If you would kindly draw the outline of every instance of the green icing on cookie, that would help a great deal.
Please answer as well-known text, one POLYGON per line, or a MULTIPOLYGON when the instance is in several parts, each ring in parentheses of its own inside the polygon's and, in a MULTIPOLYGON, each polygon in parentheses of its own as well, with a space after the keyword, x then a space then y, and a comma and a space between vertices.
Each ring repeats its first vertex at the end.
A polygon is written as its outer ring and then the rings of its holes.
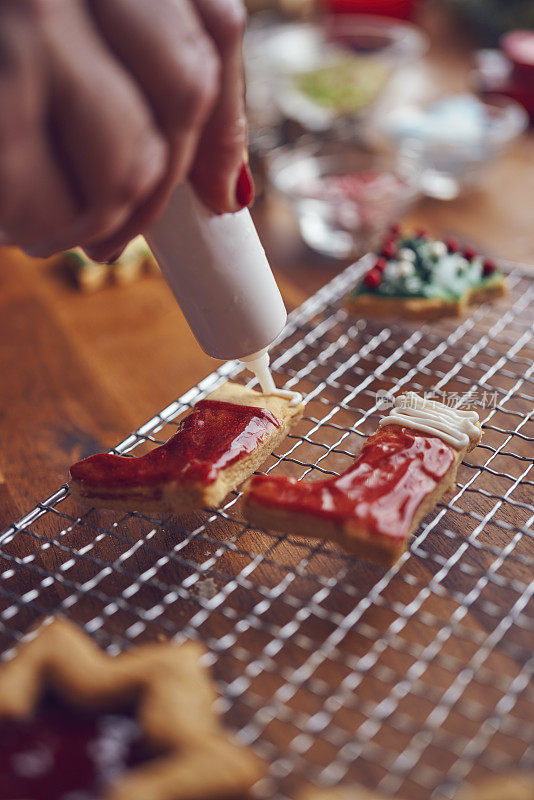
POLYGON ((389 259, 385 268, 381 273, 381 281, 376 288, 369 288, 363 280, 352 293, 353 298, 365 294, 388 298, 414 298, 437 299, 454 302, 459 300, 467 290, 477 287, 482 287, 502 278, 502 274, 498 269, 485 277, 483 273, 483 258, 477 256, 467 260, 461 252, 447 253, 443 243, 419 238, 404 238, 397 241, 397 256, 393 259, 389 259))

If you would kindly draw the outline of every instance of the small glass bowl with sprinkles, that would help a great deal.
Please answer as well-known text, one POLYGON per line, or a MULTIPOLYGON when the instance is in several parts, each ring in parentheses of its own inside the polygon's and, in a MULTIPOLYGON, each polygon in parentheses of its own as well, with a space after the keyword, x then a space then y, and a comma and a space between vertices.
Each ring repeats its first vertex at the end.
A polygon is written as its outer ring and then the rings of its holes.
POLYGON ((270 160, 268 172, 271 184, 288 202, 295 213, 303 240, 312 249, 324 255, 340 259, 355 258, 376 246, 393 220, 398 218, 417 197, 417 193, 408 179, 398 173, 394 157, 361 149, 340 143, 324 145, 312 143, 292 148, 282 149, 270 160))

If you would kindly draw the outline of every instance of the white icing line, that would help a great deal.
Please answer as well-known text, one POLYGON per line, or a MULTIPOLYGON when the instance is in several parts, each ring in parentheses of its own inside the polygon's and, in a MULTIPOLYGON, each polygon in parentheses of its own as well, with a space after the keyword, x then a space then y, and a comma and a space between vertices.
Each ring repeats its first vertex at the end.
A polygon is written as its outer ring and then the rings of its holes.
POLYGON ((453 408, 434 400, 421 398, 413 392, 409 392, 396 398, 394 408, 379 422, 379 427, 388 424, 396 424, 436 435, 448 444, 459 450, 468 446, 470 442, 478 440, 480 433, 478 425, 479 419, 477 412, 453 408))
POLYGON ((276 389, 273 391, 269 391, 268 394, 285 398, 290 399, 289 406, 295 406, 301 403, 303 398, 299 392, 292 391, 290 390, 276 389))
POLYGON ((297 392, 289 390, 277 389, 270 370, 270 361, 267 349, 246 358, 242 359, 248 369, 254 373, 261 387, 263 395, 272 395, 290 399, 289 406, 295 406, 302 402, 302 395, 297 392))

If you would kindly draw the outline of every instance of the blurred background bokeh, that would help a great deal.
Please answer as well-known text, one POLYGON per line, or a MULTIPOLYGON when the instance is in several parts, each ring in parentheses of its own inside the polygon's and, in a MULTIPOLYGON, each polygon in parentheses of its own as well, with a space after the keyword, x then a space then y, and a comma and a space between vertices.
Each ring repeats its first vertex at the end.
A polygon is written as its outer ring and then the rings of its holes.
MULTIPOLYGON (((313 289, 355 258, 377 247, 391 222, 413 218, 439 237, 453 236, 473 243, 492 257, 530 263, 532 259, 527 206, 534 182, 534 138, 528 131, 534 120, 534 3, 530 0, 247 0, 249 24, 244 46, 247 89, 250 158, 256 186, 255 219, 276 272, 279 267, 300 283, 302 271, 313 289)), ((111 285, 124 285, 158 272, 153 260, 132 258, 132 249, 111 269, 89 261, 80 251, 59 261, 65 277, 86 293, 111 285)))
POLYGON ((323 256, 344 260, 356 257, 375 246, 389 224, 429 198, 450 204, 483 190, 485 178, 502 155, 511 149, 526 129, 534 112, 534 3, 487 0, 331 0, 248 0, 251 20, 245 48, 247 76, 251 155, 260 201, 283 203, 286 213, 295 221, 303 243, 323 256))
MULTIPOLYGON (((258 194, 251 212, 289 311, 296 307, 378 240, 391 220, 400 221, 407 231, 422 228, 438 238, 451 237, 493 259, 534 265, 532 202, 534 194, 534 131, 528 126, 534 110, 534 2, 524 0, 248 0, 250 16, 245 48, 250 124, 250 154, 258 194)), ((65 479, 65 465, 80 458, 80 441, 93 450, 105 449, 211 372, 216 363, 202 352, 142 241, 134 241, 117 265, 90 264, 80 253, 43 262, 4 247, 0 275, 0 366, 3 374, 1 432, 5 457, 0 466, 12 499, 6 498, 6 483, 0 482, 7 522, 27 507, 27 495, 47 494, 65 479)))

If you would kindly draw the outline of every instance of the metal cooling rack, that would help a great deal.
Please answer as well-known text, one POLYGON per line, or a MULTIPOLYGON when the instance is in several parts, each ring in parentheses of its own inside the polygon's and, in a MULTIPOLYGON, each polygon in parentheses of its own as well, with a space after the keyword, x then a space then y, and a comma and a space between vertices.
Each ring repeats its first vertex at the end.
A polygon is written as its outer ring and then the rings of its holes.
MULTIPOLYGON (((268 461, 264 470, 312 478, 345 470, 364 437, 375 431, 380 415, 376 392, 432 389, 461 396, 470 391, 484 422, 484 440, 459 469, 457 490, 427 518, 410 543, 409 551, 389 571, 347 556, 335 546, 251 529, 243 522, 238 492, 230 496, 220 511, 167 520, 76 507, 65 485, 12 526, 0 538, 0 647, 7 653, 39 617, 57 611, 74 619, 111 652, 158 635, 199 638, 208 644, 228 723, 270 763, 269 778, 257 787, 260 797, 290 796, 303 779, 327 786, 352 781, 415 800, 453 797, 459 784, 513 768, 534 766, 534 694, 532 686, 534 628, 532 431, 533 337, 529 308, 534 286, 520 270, 509 274, 509 298, 474 310, 468 318, 423 325, 350 319, 343 307, 343 297, 366 267, 365 259, 349 268, 291 315, 286 331, 273 353, 278 384, 301 390, 308 400, 304 419, 268 461)), ((174 431, 179 415, 227 378, 242 380, 240 364, 227 363, 114 448, 122 454, 166 439, 174 431)))

